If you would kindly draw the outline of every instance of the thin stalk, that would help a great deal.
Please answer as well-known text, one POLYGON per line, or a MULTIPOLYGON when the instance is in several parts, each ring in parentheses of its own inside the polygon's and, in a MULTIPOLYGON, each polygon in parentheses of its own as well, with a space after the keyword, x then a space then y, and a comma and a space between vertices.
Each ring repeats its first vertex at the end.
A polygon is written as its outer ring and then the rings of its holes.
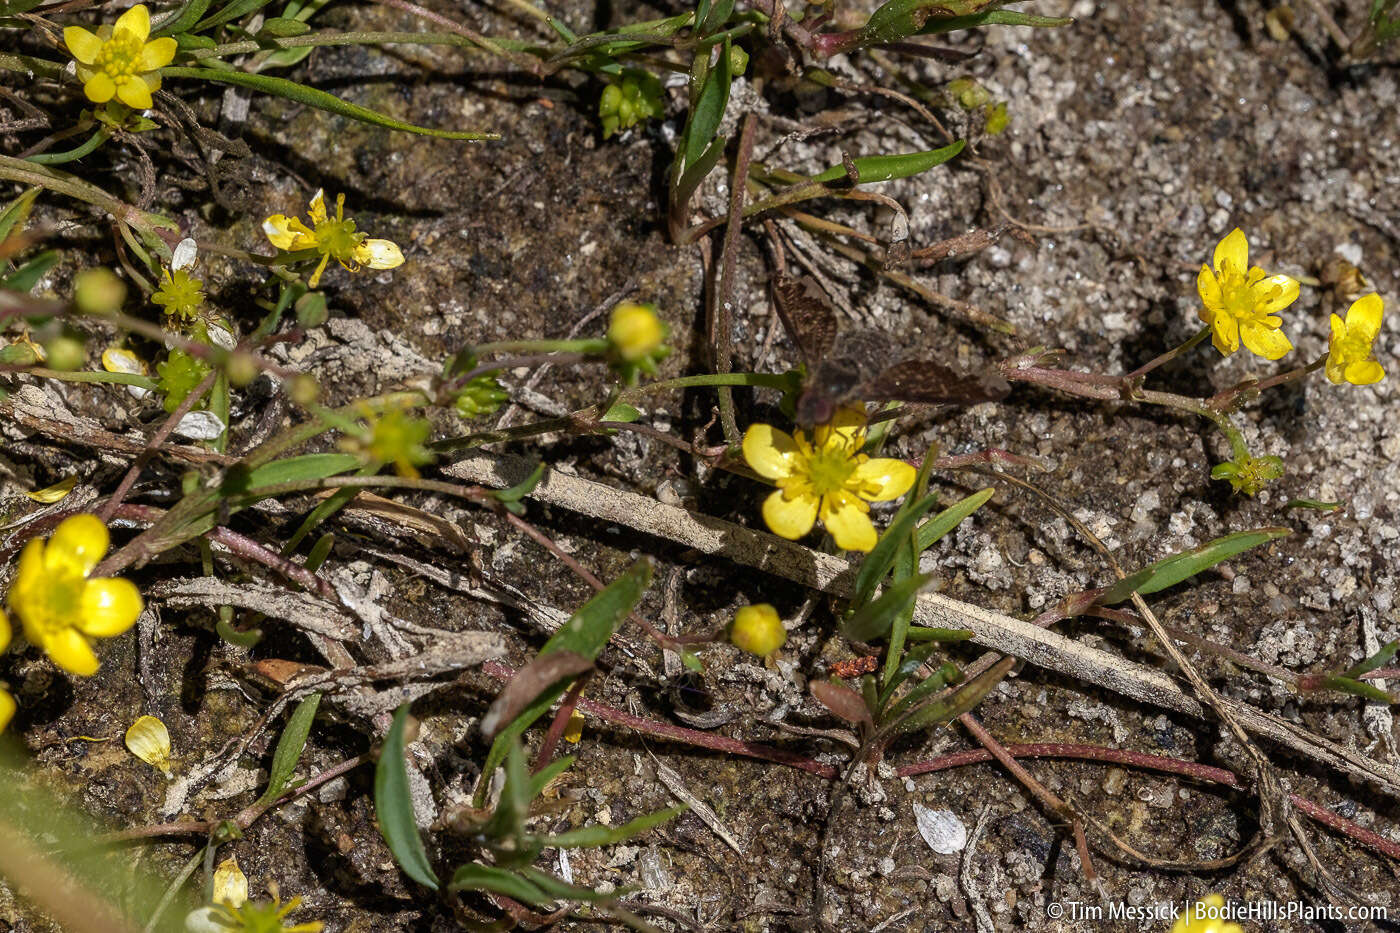
POLYGON ((25 157, 24 161, 42 165, 55 165, 77 160, 93 152, 112 136, 109 127, 103 126, 93 133, 91 137, 81 145, 66 151, 54 153, 43 153, 25 157))

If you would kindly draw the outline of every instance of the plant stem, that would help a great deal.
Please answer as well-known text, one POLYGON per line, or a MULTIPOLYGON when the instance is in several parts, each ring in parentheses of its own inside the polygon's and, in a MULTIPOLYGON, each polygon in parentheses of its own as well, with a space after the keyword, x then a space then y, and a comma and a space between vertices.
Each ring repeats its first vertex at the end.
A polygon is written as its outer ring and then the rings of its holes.
POLYGON ((35 164, 48 165, 55 165, 77 160, 89 154, 94 151, 111 137, 111 130, 104 126, 97 129, 86 142, 79 146, 66 151, 55 153, 44 153, 28 156, 24 160, 35 164))
POLYGON ((1130 373, 1122 377, 1122 385, 1131 386, 1138 383, 1151 371, 1191 350, 1210 334, 1210 327, 1206 326, 1180 345, 1162 354, 1130 373))

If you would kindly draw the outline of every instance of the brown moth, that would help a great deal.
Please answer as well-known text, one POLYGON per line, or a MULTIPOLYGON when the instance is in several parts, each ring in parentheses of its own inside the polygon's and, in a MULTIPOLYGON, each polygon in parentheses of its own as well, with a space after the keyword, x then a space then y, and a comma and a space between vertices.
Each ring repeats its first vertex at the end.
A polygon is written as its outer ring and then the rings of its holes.
POLYGON ((859 330, 844 332, 837 347, 838 320, 831 302, 812 276, 796 279, 781 277, 773 283, 774 295, 779 315, 806 365, 807 376, 796 404, 796 420, 801 426, 810 427, 828 422, 840 406, 854 402, 906 401, 915 403, 967 405, 1002 399, 1009 393, 1009 384, 996 372, 961 373, 932 360, 914 359, 888 364, 898 351, 889 337, 873 331, 859 330))

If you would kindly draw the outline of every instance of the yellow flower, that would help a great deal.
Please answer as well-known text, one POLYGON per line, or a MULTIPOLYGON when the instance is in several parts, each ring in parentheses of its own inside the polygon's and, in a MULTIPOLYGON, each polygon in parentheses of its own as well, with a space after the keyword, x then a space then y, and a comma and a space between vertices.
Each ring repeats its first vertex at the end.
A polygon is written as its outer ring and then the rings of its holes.
POLYGON ((58 667, 75 675, 92 676, 100 666, 91 644, 92 638, 119 636, 133 625, 144 607, 136 586, 123 578, 90 578, 90 574, 105 555, 110 545, 109 533, 102 521, 92 514, 78 514, 62 521, 47 542, 36 538, 30 541, 21 553, 15 578, 8 594, 8 604, 22 624, 27 640, 44 650, 58 667))
POLYGON ((324 925, 318 921, 288 925, 282 923, 287 915, 299 907, 301 898, 293 898, 283 905, 274 885, 268 884, 273 896, 272 902, 247 901, 237 906, 214 904, 210 913, 216 928, 232 933, 320 933, 324 925))
POLYGON ((914 468, 900 460, 885 458, 872 459, 859 452, 865 441, 865 415, 857 408, 842 408, 828 424, 816 428, 810 442, 801 429, 791 436, 766 424, 751 425, 743 438, 743 455, 751 468, 780 487, 765 500, 762 511, 766 524, 776 535, 793 540, 803 537, 819 517, 841 549, 870 551, 878 539, 869 517, 869 502, 893 500, 908 491, 917 476, 914 468))
POLYGON ((146 715, 138 718, 127 730, 124 737, 124 743, 130 752, 138 758, 161 771, 166 777, 170 777, 171 742, 168 730, 164 723, 156 717, 146 715))
POLYGON ((177 40, 166 36, 147 42, 150 32, 150 18, 146 5, 138 4, 123 13, 114 24, 101 26, 96 34, 76 25, 64 29, 64 41, 77 63, 77 74, 84 82, 84 94, 94 103, 105 103, 115 97, 132 109, 143 110, 152 107, 152 93, 161 87, 160 68, 170 64, 177 50, 177 40))
POLYGON ((1368 385, 1381 381, 1386 373, 1374 357, 1373 344, 1379 332, 1383 310, 1383 301, 1379 295, 1372 293, 1357 299, 1350 307, 1345 321, 1335 314, 1331 315, 1331 332, 1326 369, 1327 378, 1336 385, 1345 381, 1355 385, 1368 385))
POLYGON ((191 321, 196 317, 204 302, 204 296, 201 281, 193 278, 182 268, 173 271, 169 269, 164 269, 161 287, 151 295, 152 302, 162 307, 166 315, 191 321))
POLYGON ((620 303, 613 311, 607 333, 608 339, 622 359, 627 362, 638 362, 660 347, 666 335, 665 325, 658 318, 654 305, 631 302, 620 303))
MULTIPOLYGON (((16 711, 16 704, 11 693, 0 687, 0 732, 4 731, 16 711)), ((4 652, 8 646, 11 639, 11 626, 4 610, 0 608, 0 653, 4 652)))
POLYGON ((1219 914, 1225 903, 1221 894, 1212 894, 1197 902, 1176 918, 1170 933, 1245 933, 1239 924, 1211 917, 1212 910, 1219 914))
POLYGON ((1285 275, 1269 275, 1259 267, 1248 267, 1248 241, 1241 230, 1237 228, 1220 241, 1214 251, 1213 266, 1202 265, 1196 286, 1204 307, 1198 312, 1202 320, 1211 326, 1213 344, 1224 356, 1235 352, 1242 341, 1248 350, 1268 360, 1278 360, 1292 349, 1292 343, 1278 330, 1282 322, 1275 314, 1294 302, 1299 294, 1299 282, 1285 275))
POLYGON ((771 604, 746 605, 737 611, 730 629, 730 642, 743 651, 762 657, 770 655, 785 643, 786 631, 776 610, 771 604))
POLYGON ((309 280, 309 286, 316 288, 329 259, 333 257, 348 271, 356 272, 363 266, 373 269, 393 269, 403 264, 404 258, 398 246, 390 240, 368 238, 365 233, 356 231, 355 222, 343 217, 344 194, 337 195, 335 217, 329 218, 325 205, 323 190, 318 189, 310 201, 308 215, 313 227, 308 226, 298 218, 277 214, 269 216, 263 223, 263 231, 275 248, 288 251, 315 250, 321 254, 321 259, 309 280))

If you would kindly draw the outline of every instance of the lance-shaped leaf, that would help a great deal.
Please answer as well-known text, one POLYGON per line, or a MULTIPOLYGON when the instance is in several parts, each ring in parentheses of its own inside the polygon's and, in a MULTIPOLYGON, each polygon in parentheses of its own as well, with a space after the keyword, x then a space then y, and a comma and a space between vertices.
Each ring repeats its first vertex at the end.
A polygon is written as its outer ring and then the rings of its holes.
MULTIPOLYGON (((910 153, 861 157, 852 160, 856 170, 856 183, 876 183, 910 177, 942 164, 960 153, 965 146, 965 140, 958 140, 949 145, 938 149, 910 153)), ((849 172, 843 164, 828 169, 814 177, 812 181, 824 183, 836 182, 849 177, 849 172)))
POLYGON ((913 601, 919 592, 936 578, 934 573, 916 575, 892 584, 875 600, 863 606, 842 622, 842 632, 849 639, 859 642, 869 642, 884 636, 888 632, 896 619, 913 601))
POLYGON ((545 848, 568 848, 595 847, 623 842, 671 819, 688 809, 685 805, 656 811, 636 818, 620 826, 593 825, 538 838, 545 848))
POLYGON ((1245 551, 1292 533, 1289 528, 1271 527, 1236 533, 1216 539, 1199 548, 1173 555, 1127 576, 1108 588, 1099 601, 1101 605, 1112 605, 1129 599, 1134 592, 1146 595, 1168 588, 1245 551))
POLYGON ((813 680, 808 687, 813 697, 837 717, 853 725, 873 725, 872 715, 863 696, 845 685, 831 680, 813 680))
POLYGON ((274 802, 288 786, 303 752, 321 697, 320 692, 312 694, 298 704, 283 730, 274 753, 267 789, 259 800, 259 804, 274 802))
POLYGON ((405 749, 404 733, 410 706, 406 703, 397 710, 383 745, 375 773, 374 802, 376 817, 380 831, 399 865, 409 877, 434 890, 439 889, 439 882, 430 864, 417 827, 404 759, 405 749))

